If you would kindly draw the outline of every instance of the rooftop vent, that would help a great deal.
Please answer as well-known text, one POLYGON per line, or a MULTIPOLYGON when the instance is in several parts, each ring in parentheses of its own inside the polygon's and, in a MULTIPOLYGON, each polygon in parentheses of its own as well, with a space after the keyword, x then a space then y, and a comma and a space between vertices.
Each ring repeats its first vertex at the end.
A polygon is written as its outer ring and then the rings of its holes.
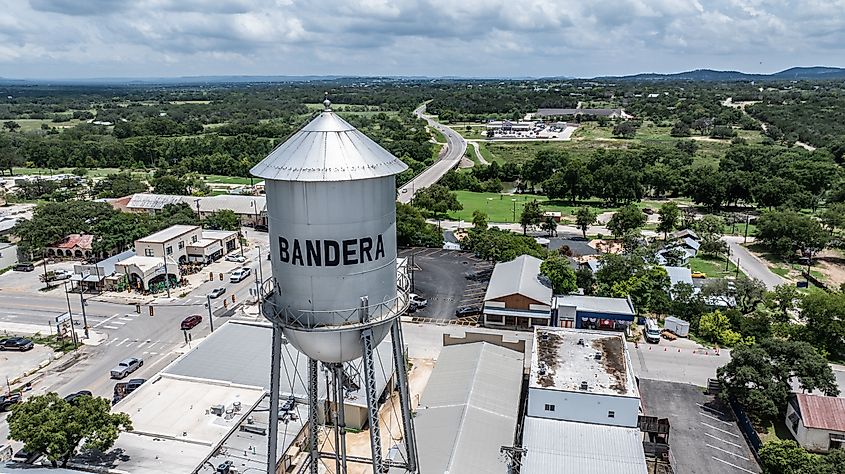
POLYGON ((547 372, 545 363, 541 362, 540 363, 538 367, 538 374, 542 376, 542 375, 546 375, 546 371, 547 372))
POLYGON ((600 352, 596 352, 594 355, 594 359, 597 360, 601 360, 602 358, 602 353, 600 352))
POLYGON ((580 386, 580 390, 588 390, 588 385, 587 381, 582 381, 580 386))
POLYGON ((549 335, 547 332, 544 332, 540 333, 540 338, 542 341, 546 341, 549 339, 549 335))
POLYGON ((584 343, 584 339, 582 338, 578 340, 577 344, 581 346, 582 346, 586 345, 584 343))

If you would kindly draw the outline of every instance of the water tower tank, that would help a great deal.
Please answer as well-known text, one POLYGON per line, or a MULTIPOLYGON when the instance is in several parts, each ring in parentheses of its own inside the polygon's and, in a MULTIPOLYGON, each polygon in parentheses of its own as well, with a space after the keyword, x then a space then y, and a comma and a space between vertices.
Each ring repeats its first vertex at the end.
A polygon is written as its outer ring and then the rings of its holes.
POLYGON ((406 296, 397 290, 396 266, 395 175, 408 168, 404 163, 331 111, 327 100, 324 111, 272 152, 251 170, 252 175, 266 180, 268 227, 274 286, 264 303, 264 315, 282 326, 286 338, 298 349, 313 359, 325 362, 345 362, 362 356, 361 331, 372 328, 375 344, 381 341, 390 329, 390 324, 407 305, 406 296))

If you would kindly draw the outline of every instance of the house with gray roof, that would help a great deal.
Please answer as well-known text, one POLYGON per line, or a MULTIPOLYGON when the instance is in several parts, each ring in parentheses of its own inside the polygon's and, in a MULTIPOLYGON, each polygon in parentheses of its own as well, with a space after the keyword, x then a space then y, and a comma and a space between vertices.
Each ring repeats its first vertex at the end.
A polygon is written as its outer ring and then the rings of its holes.
POLYGON ((488 326, 526 328, 549 325, 550 320, 550 312, 553 293, 551 286, 545 281, 541 280, 540 267, 542 260, 528 255, 522 255, 511 261, 498 263, 493 270, 484 298, 483 323, 488 326))

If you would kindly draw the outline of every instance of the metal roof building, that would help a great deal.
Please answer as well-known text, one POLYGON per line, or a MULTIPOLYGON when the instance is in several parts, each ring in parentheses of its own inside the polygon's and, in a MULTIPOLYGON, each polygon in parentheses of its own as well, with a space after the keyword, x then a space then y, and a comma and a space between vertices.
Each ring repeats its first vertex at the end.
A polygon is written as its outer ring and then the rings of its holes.
POLYGON ((540 267, 542 260, 528 255, 522 255, 513 260, 496 264, 489 282, 484 299, 486 301, 516 294, 520 294, 530 298, 540 303, 549 304, 552 296, 552 289, 539 281, 540 267))
POLYGON ((422 473, 504 473, 508 470, 499 455, 500 446, 513 446, 518 416, 523 370, 523 354, 509 349, 484 342, 443 347, 416 412, 415 423, 422 473))
POLYGON ((523 427, 523 446, 526 450, 520 471, 523 474, 544 474, 556 472, 569 472, 583 474, 644 474, 648 473, 643 451, 642 436, 638 428, 631 428, 555 420, 531 417, 525 417, 523 427))

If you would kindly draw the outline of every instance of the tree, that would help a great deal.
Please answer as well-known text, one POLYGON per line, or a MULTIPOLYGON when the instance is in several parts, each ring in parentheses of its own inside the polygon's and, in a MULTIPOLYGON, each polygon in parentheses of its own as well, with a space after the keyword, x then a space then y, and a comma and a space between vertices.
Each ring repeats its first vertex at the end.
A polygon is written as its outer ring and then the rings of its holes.
POLYGON ((413 205, 419 208, 424 209, 432 213, 435 219, 439 221, 448 211, 464 209, 462 205, 458 200, 456 194, 452 192, 447 188, 439 184, 433 184, 430 187, 417 191, 413 199, 413 205))
POLYGON ((28 452, 40 452, 45 454, 55 467, 60 463, 63 468, 77 452, 80 443, 84 441, 83 449, 96 449, 100 451, 106 451, 114 444, 120 432, 132 429, 132 424, 128 415, 124 413, 112 413, 109 401, 105 398, 82 396, 70 404, 55 393, 51 392, 44 395, 33 396, 24 402, 14 406, 8 420, 11 439, 23 442, 28 452))
POLYGON ((533 227, 539 225, 542 219, 543 213, 539 203, 536 199, 527 203, 523 207, 520 217, 520 223, 523 229, 523 235, 526 235, 528 227, 533 227))
POLYGON ((551 282, 554 292, 558 294, 572 293, 578 289, 576 275, 569 263, 567 259, 556 252, 551 252, 547 258, 541 263, 540 270, 541 274, 547 276, 551 282))
POLYGON ((742 404, 751 418, 759 423, 771 421, 777 418, 785 409, 791 389, 790 379, 795 378, 803 390, 818 390, 827 395, 834 396, 839 393, 835 377, 829 364, 810 344, 803 342, 766 339, 756 344, 738 346, 731 352, 731 360, 725 365, 716 370, 722 389, 719 396, 724 401, 735 400, 742 404))
POLYGON ((586 238, 586 233, 590 226, 594 224, 596 220, 596 213, 592 211, 589 207, 583 206, 576 211, 576 227, 581 230, 584 238, 586 238))
POLYGON ((149 188, 142 180, 129 173, 118 173, 109 175, 95 183, 93 189, 93 193, 99 198, 114 198, 126 196, 137 193, 147 192, 149 188))
POLYGON ((742 341, 742 335, 733 330, 727 316, 717 309, 716 311, 702 315, 700 319, 698 333, 704 338, 714 343, 724 346, 732 346, 742 341))
MULTIPOLYGON (((665 269, 658 266, 647 266, 642 268, 632 276, 625 280, 614 283, 606 296, 619 297, 630 297, 638 314, 650 313, 665 314, 669 306, 669 292, 671 282, 665 269)), ((640 259, 641 257, 633 255, 629 257, 640 259)))
POLYGON ((686 137, 690 136, 690 128, 688 124, 682 121, 677 121, 673 126, 669 134, 674 137, 686 137))
POLYGON ((633 203, 622 207, 613 215, 607 224, 607 228, 612 232, 614 236, 619 237, 630 231, 638 229, 646 223, 646 215, 633 203))
POLYGON ((487 214, 477 209, 473 211, 473 215, 472 224, 475 229, 487 229, 488 225, 488 218, 487 214))
POLYGON ((496 227, 492 227, 485 230, 472 229, 468 234, 467 238, 462 242, 462 246, 471 251, 480 258, 495 262, 512 260, 523 254, 531 255, 543 259, 548 252, 531 237, 515 234, 509 231, 500 229, 496 227))
POLYGON ((557 233, 557 223, 552 216, 548 216, 543 219, 540 225, 541 230, 542 230, 550 237, 554 237, 557 233))
POLYGON ((821 220, 828 229, 832 231, 836 229, 845 229, 845 202, 839 202, 831 205, 821 213, 821 220))
POLYGON ((217 230, 236 231, 240 230, 240 220, 233 210, 223 209, 210 213, 202 222, 204 227, 208 229, 217 230))
POLYGON ((152 181, 153 188, 155 193, 160 194, 183 195, 189 195, 187 182, 186 182, 179 177, 171 175, 162 175, 164 176, 155 177, 152 181))
POLYGON ((416 246, 438 248, 443 247, 443 236, 433 224, 428 224, 418 209, 408 204, 396 203, 396 211, 397 245, 407 247, 416 246))
POLYGON ((595 275, 592 270, 588 267, 582 267, 575 272, 576 276, 576 283, 577 287, 584 290, 584 294, 588 295, 592 295, 594 292, 595 280, 595 275))
POLYGON ((793 258, 796 250, 801 252, 801 254, 811 258, 817 252, 825 248, 830 239, 830 235, 821 225, 818 220, 794 211, 767 211, 757 220, 757 237, 762 243, 781 256, 789 259, 793 258))
POLYGON ((13 140, 5 135, 0 135, 0 170, 4 171, 8 170, 11 176, 13 173, 13 168, 17 166, 21 166, 24 162, 13 140))
POLYGON ((675 228, 680 216, 680 211, 677 205, 673 202, 670 201, 663 204, 658 211, 659 217, 659 222, 656 231, 664 233, 664 240, 667 240, 669 232, 672 232, 675 228))
POLYGON ((3 123, 3 127, 11 132, 13 132, 21 128, 20 124, 14 121, 9 120, 11 121, 6 121, 3 123))
POLYGON ((637 126, 633 122, 629 121, 623 121, 618 124, 613 128, 612 132, 613 136, 619 138, 632 139, 636 134, 637 130, 637 126))
POLYGON ((117 212, 108 203, 85 201, 69 201, 65 202, 53 202, 39 204, 34 210, 32 219, 19 221, 12 230, 13 234, 21 239, 19 245, 25 255, 31 252, 35 255, 39 255, 44 248, 73 233, 85 234, 92 233, 92 229, 101 221, 109 219, 117 212))
POLYGON ((812 292, 806 295, 801 302, 801 318, 805 323, 798 336, 802 340, 810 343, 832 359, 842 359, 845 355, 845 317, 845 293, 812 292))
POLYGON ((800 446, 793 440, 783 440, 775 438, 765 443, 759 452, 761 466, 766 474, 809 474, 816 473, 821 474, 821 459, 816 455, 810 453, 800 446))

